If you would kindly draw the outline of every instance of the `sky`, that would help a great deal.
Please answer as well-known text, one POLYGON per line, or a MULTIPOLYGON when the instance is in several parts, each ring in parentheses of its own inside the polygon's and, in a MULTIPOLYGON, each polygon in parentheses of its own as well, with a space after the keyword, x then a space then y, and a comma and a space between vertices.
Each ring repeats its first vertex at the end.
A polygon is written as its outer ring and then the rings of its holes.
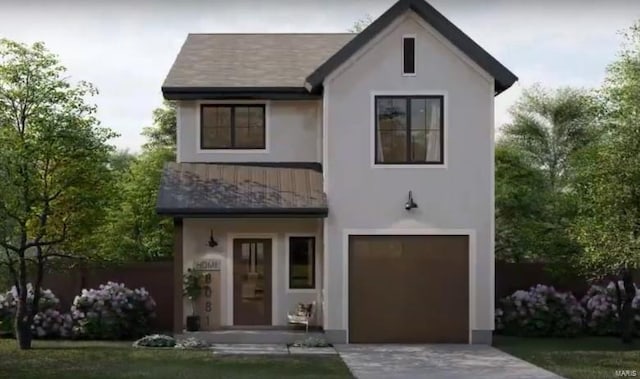
MULTIPOLYGON (((395 0, 184 0, 0 0, 0 37, 25 43, 44 42, 49 50, 57 54, 67 68, 70 81, 90 81, 98 88, 99 94, 90 100, 98 105, 98 119, 121 135, 112 142, 119 148, 138 152, 144 140, 140 133, 143 127, 152 125, 152 110, 162 104, 161 85, 188 33, 205 32, 344 32, 367 14, 376 18, 393 4, 395 0)), ((516 101, 523 89, 537 83, 550 87, 568 86, 597 87, 604 78, 607 65, 615 59, 623 39, 620 33, 640 18, 640 0, 536 0, 429 0, 432 5, 520 78, 516 84, 496 98, 495 120, 497 128, 510 120, 507 109, 516 101)))

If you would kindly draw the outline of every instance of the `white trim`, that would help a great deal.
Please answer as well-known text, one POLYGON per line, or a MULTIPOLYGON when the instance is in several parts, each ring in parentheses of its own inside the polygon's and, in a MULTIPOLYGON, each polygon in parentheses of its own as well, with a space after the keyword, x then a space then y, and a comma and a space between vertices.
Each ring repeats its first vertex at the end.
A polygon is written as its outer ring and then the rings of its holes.
POLYGON ((316 293, 320 290, 319 271, 319 260, 318 256, 319 246, 319 237, 317 233, 307 233, 297 232, 295 233, 285 233, 283 242, 285 246, 285 260, 284 264, 285 268, 285 280, 286 284, 285 286, 287 294, 312 294, 316 293), (310 237, 314 238, 314 288, 306 289, 294 289, 290 288, 289 278, 290 272, 289 262, 290 248, 289 241, 290 237, 310 237))
POLYGON ((491 137, 490 160, 491 167, 490 172, 490 223, 489 254, 490 263, 489 274, 489 278, 490 282, 489 291, 490 300, 489 304, 490 308, 490 322, 489 320, 490 329, 495 329, 495 244, 495 161, 495 85, 494 81, 491 81, 490 86, 490 100, 491 104, 490 109, 490 131, 491 137))
POLYGON ((370 137, 370 162, 371 168, 378 169, 423 169, 427 168, 436 169, 447 169, 448 165, 449 143, 448 144, 449 114, 449 96, 448 91, 444 90, 412 90, 402 91, 392 90, 388 91, 382 90, 372 90, 370 93, 370 125, 369 129, 370 137), (443 128, 443 144, 442 148, 444 152, 442 164, 377 164, 375 162, 375 132, 376 119, 375 108, 375 96, 443 96, 444 119, 443 128))
POLYGON ((279 300, 278 293, 279 289, 277 285, 277 260, 278 244, 277 246, 278 237, 278 233, 227 233, 227 245, 228 265, 227 269, 229 273, 227 276, 227 311, 228 325, 234 326, 234 312, 233 279, 234 275, 233 268, 233 243, 234 239, 252 238, 261 239, 271 239, 272 272, 271 285, 271 302, 272 316, 271 325, 277 325, 278 315, 278 309, 279 300))
POLYGON ((271 109, 272 101, 270 100, 203 100, 201 101, 196 101, 196 143, 195 150, 197 154, 268 154, 270 151, 270 138, 271 109), (201 149, 201 105, 213 105, 218 104, 222 105, 227 104, 248 104, 265 105, 265 149, 201 149))
POLYGON ((343 322, 346 332, 346 343, 349 343, 349 254, 349 236, 354 235, 422 235, 426 236, 431 235, 464 235, 468 236, 469 248, 468 246, 469 258, 468 262, 469 282, 469 328, 468 343, 472 344, 472 331, 475 327, 476 305, 475 293, 476 281, 476 274, 475 270, 476 262, 476 229, 431 229, 433 228, 422 229, 418 228, 414 229, 410 228, 392 229, 343 229, 343 292, 343 322))
POLYGON ((413 77, 417 76, 417 35, 415 34, 403 34, 401 41, 401 75, 405 77, 413 77), (404 73, 404 58, 405 57, 404 50, 404 40, 410 38, 414 38, 414 73, 404 73))

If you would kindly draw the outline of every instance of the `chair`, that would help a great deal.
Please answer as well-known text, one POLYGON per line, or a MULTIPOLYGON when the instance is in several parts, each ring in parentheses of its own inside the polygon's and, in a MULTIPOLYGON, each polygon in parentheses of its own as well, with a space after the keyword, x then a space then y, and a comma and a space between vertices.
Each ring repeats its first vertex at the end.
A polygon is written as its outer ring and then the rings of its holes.
POLYGON ((313 320, 315 316, 316 310, 316 302, 314 301, 308 304, 299 303, 297 308, 295 312, 291 312, 287 314, 288 323, 292 325, 305 325, 306 334, 308 333, 309 325, 313 320))

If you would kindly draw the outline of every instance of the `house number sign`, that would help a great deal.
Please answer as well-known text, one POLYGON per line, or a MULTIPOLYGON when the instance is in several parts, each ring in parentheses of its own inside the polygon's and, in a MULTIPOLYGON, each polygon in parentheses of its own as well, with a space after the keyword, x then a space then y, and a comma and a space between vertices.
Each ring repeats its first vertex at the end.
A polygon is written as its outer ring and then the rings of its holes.
POLYGON ((220 279, 221 261, 218 259, 205 259, 195 262, 194 269, 202 273, 203 278, 202 285, 202 293, 198 306, 201 317, 201 330, 212 330, 220 325, 220 279))

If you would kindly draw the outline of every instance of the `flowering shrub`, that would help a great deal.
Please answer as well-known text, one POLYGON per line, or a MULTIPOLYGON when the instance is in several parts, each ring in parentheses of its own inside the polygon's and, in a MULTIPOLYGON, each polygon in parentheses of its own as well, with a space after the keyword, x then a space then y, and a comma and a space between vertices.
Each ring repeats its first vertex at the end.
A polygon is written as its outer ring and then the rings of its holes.
POLYGON ((143 288, 133 290, 128 288, 123 284, 109 282, 104 285, 100 285, 99 289, 84 289, 81 294, 75 297, 71 311, 74 322, 73 333, 76 338, 102 339, 121 339, 136 338, 143 336, 149 332, 151 319, 155 317, 155 302, 148 292, 143 288))
POLYGON ((176 341, 173 337, 165 335, 153 334, 155 335, 149 335, 139 339, 133 343, 133 347, 172 347, 176 346, 176 341))
MULTIPOLYGON (((598 335, 619 335, 619 321, 617 305, 617 295, 614 282, 610 282, 606 287, 597 285, 592 285, 581 301, 586 311, 586 327, 589 334, 598 335)), ((640 290, 636 289, 636 293, 632 303, 632 308, 634 312, 635 329, 636 333, 640 333, 640 290)), ((620 281, 619 288, 624 296, 625 290, 620 281)))
POLYGON ((176 348, 183 349, 206 349, 210 347, 211 345, 206 341, 199 339, 191 337, 187 338, 179 341, 175 346, 176 348))
MULTIPOLYGON (((31 327, 35 338, 41 338, 69 337, 71 333, 71 318, 69 314, 64 314, 60 312, 60 302, 50 289, 41 289, 41 296, 39 302, 39 311, 34 317, 33 323, 31 327)), ((0 332, 9 334, 13 334, 13 326, 18 300, 18 292, 15 286, 4 295, 0 295, 0 332)), ((33 286, 29 283, 27 286, 27 301, 29 305, 33 301, 34 291, 33 286)))
POLYGON ((569 292, 558 292, 553 287, 540 284, 531 288, 527 291, 519 290, 499 301, 501 308, 496 310, 496 330, 508 335, 531 336, 575 336, 581 332, 585 310, 573 295, 569 292))

